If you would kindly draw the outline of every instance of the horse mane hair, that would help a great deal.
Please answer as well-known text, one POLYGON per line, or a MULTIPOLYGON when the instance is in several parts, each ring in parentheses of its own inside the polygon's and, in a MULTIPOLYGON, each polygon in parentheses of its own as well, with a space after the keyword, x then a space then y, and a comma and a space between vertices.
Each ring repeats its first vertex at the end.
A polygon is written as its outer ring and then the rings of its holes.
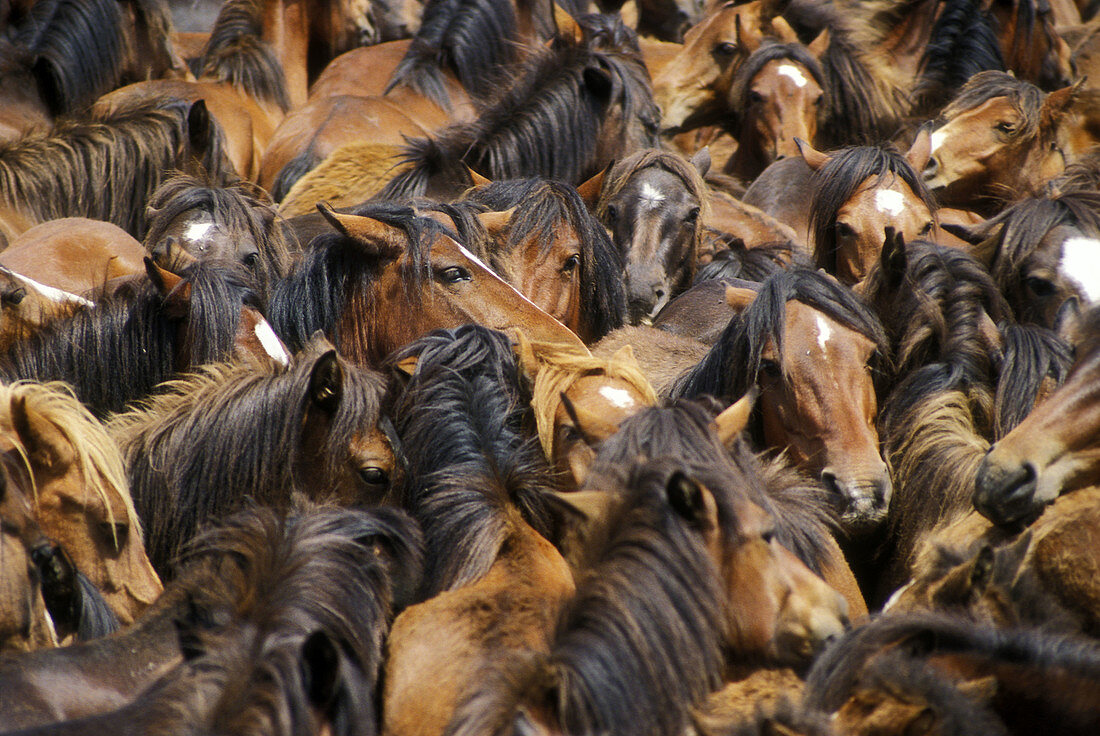
MULTIPOLYGON (((167 171, 183 167, 191 149, 189 118, 192 105, 170 98, 161 98, 121 107, 112 112, 92 114, 91 118, 58 122, 49 134, 34 134, 0 144, 0 200, 38 222, 72 216, 82 216, 114 223, 140 239, 146 228, 145 206, 147 199, 164 178, 167 171)), ((222 181, 227 176, 219 126, 210 119, 211 133, 201 164, 214 181, 222 181)))
POLYGON ((463 163, 493 180, 536 176, 575 183, 595 174, 604 163, 593 159, 607 108, 616 103, 622 104, 621 118, 626 122, 642 115, 657 119, 657 109, 650 90, 648 72, 637 57, 594 50, 583 46, 561 45, 532 54, 517 74, 517 82, 504 86, 498 97, 487 101, 476 121, 449 125, 431 138, 411 139, 399 164, 411 166, 389 182, 377 196, 383 200, 424 195, 432 178, 444 176, 453 181, 468 181, 463 163))
MULTIPOLYGON (((276 284, 269 307, 268 318, 275 331, 292 352, 304 347, 316 331, 321 330, 343 355, 353 362, 379 364, 384 356, 372 354, 370 331, 378 310, 368 287, 376 277, 378 259, 364 254, 354 240, 334 231, 315 237, 308 250, 290 273, 276 284), (347 315, 356 315, 354 322, 360 329, 354 333, 337 330, 347 319, 347 315)), ((385 202, 371 202, 352 208, 351 214, 373 218, 402 231, 406 237, 403 272, 407 280, 405 296, 415 300, 421 296, 420 286, 430 277, 429 256, 433 239, 441 234, 457 239, 457 234, 411 207, 385 202)))
POLYGON ((712 279, 738 279, 760 283, 764 281, 773 274, 791 267, 800 268, 813 268, 813 263, 802 247, 791 241, 776 241, 764 243, 748 248, 742 239, 734 236, 721 234, 721 242, 725 247, 716 251, 710 262, 699 267, 694 280, 695 284, 712 279))
POLYGON ((823 91, 824 99, 818 109, 819 124, 830 104, 830 95, 829 86, 820 62, 810 53, 807 47, 799 43, 766 43, 749 55, 735 73, 728 96, 732 115, 723 122, 723 126, 729 130, 736 131, 740 129, 741 118, 750 105, 749 97, 753 81, 763 70, 765 66, 774 61, 788 61, 803 67, 823 91))
POLYGON ((290 499, 280 494, 293 487, 308 488, 310 497, 324 497, 329 490, 325 484, 339 475, 352 439, 378 423, 383 381, 377 373, 339 360, 342 377, 340 401, 328 424, 324 440, 316 451, 325 463, 322 477, 299 477, 304 452, 301 433, 311 407, 310 382, 312 371, 327 345, 320 344, 298 354, 289 368, 270 363, 261 370, 253 365, 227 363, 204 366, 198 373, 163 384, 159 394, 142 402, 141 406, 112 418, 109 428, 125 457, 134 497, 148 530, 147 546, 152 563, 163 574, 182 545, 204 524, 232 512, 247 496, 272 506, 285 505, 290 499))
POLYGON ((77 616, 76 641, 89 641, 106 636, 120 629, 121 625, 114 612, 106 602, 98 588, 79 570, 74 569, 77 592, 74 604, 78 609, 77 616))
POLYGON ((962 113, 975 108, 994 98, 1005 97, 1021 117, 1023 123, 1010 134, 1011 138, 1019 140, 1027 140, 1041 133, 1039 115, 1046 94, 1036 86, 1005 72, 997 71, 983 71, 971 76, 943 110, 942 116, 948 120, 962 113))
POLYGON ((999 328, 1004 340, 1004 346, 995 393, 993 439, 1001 439, 1026 418, 1041 397, 1040 393, 1062 385, 1074 361, 1073 347, 1055 331, 1039 325, 1002 323, 999 328))
POLYGON ((164 298, 147 278, 132 282, 113 292, 104 292, 96 298, 94 307, 79 308, 70 316, 50 321, 36 333, 12 345, 0 358, 0 374, 5 382, 31 378, 38 381, 63 380, 71 384, 78 399, 98 417, 123 409, 128 402, 151 393, 156 386, 174 375, 182 347, 194 365, 225 359, 231 350, 237 330, 242 304, 257 306, 250 281, 239 264, 210 261, 191 264, 179 274, 192 286, 189 312, 179 345, 180 322, 163 309, 164 298))
POLYGON ((197 77, 226 83, 256 99, 274 104, 284 112, 290 111, 291 106, 284 72, 280 63, 269 46, 261 40, 264 0, 227 0, 222 6, 197 64, 197 77))
MULTIPOLYGON (((943 106, 959 88, 979 71, 1004 71, 1005 65, 996 31, 996 20, 990 11, 984 9, 981 0, 936 0, 943 7, 934 23, 920 62, 920 74, 914 94, 924 109, 934 110, 943 106)), ((1018 0, 1017 6, 1030 5, 1031 0, 1018 0)))
POLYGON ((452 105, 442 74, 445 68, 453 73, 461 85, 473 98, 483 98, 489 95, 503 68, 515 62, 518 41, 515 5, 507 0, 431 0, 424 5, 420 26, 405 56, 394 70, 386 87, 386 93, 400 85, 405 85, 430 99, 445 110, 450 110, 452 105))
MULTIPOLYGON (((515 210, 506 228, 504 246, 508 251, 533 238, 542 243, 542 256, 551 248, 556 225, 563 222, 575 232, 581 245, 580 281, 581 285, 581 319, 586 339, 593 341, 624 325, 627 317, 626 297, 622 277, 624 269, 621 256, 605 230, 589 212, 574 187, 566 183, 540 179, 501 180, 469 191, 465 195, 466 200, 483 205, 494 211, 515 210)), ((490 264, 495 268, 494 253, 489 251, 490 264)))
POLYGON ((17 29, 15 41, 26 49, 33 59, 31 67, 41 98, 53 116, 73 113, 85 109, 99 97, 117 87, 122 75, 123 31, 123 15, 119 0, 44 0, 34 3, 28 16, 17 29))
POLYGON ((810 569, 819 574, 832 544, 832 532, 838 524, 825 491, 794 471, 785 470, 773 461, 762 463, 740 438, 729 451, 722 446, 712 426, 719 409, 712 400, 676 399, 664 406, 648 408, 625 420, 616 434, 603 442, 589 472, 589 485, 598 484, 605 478, 620 483, 623 471, 639 459, 675 458, 695 468, 707 468, 726 480, 718 480, 708 475, 698 477, 715 495, 743 493, 769 513, 775 522, 777 539, 810 569))
POLYGON ((554 419, 558 408, 562 403, 562 396, 581 378, 593 375, 602 375, 625 382, 639 392, 648 405, 657 405, 657 398, 654 389, 633 358, 606 358, 594 356, 587 351, 582 351, 572 346, 555 343, 531 342, 536 364, 526 369, 535 374, 531 403, 541 446, 548 461, 552 459, 552 451, 554 440, 554 419))
POLYGON ((834 274, 837 270, 837 252, 835 223, 838 212, 856 193, 867 179, 873 178, 873 187, 888 183, 899 178, 934 216, 938 207, 934 198, 925 185, 921 176, 892 144, 849 147, 831 154, 829 160, 811 176, 813 195, 810 208, 809 224, 816 266, 834 274))
MULTIPOLYGON (((753 385, 761 366, 764 345, 772 344, 777 355, 782 356, 786 323, 786 305, 788 301, 798 301, 822 313, 871 340, 876 346, 873 362, 877 387, 881 390, 890 367, 888 343, 881 323, 871 310, 849 289, 827 275, 808 269, 793 269, 777 272, 762 284, 757 295, 746 309, 731 319, 715 344, 697 365, 677 378, 672 388, 672 396, 689 397, 709 394, 727 402, 737 399, 753 385)), ((780 371, 786 371, 780 359, 780 371)))
POLYGON ((164 235, 170 224, 181 215, 193 209, 201 209, 208 213, 216 224, 221 225, 228 231, 250 237, 257 245, 261 257, 256 269, 258 285, 266 303, 272 283, 286 276, 291 267, 291 251, 278 216, 265 195, 250 184, 240 182, 224 187, 211 186, 197 178, 181 174, 168 179, 153 192, 146 209, 148 229, 143 242, 147 250, 151 250, 164 235))
MULTIPOLYGON (((723 660, 723 600, 718 574, 697 530, 669 507, 665 489, 674 475, 682 473, 705 484, 716 476, 694 466, 660 460, 633 463, 622 485, 622 498, 613 512, 607 539, 599 539, 589 553, 594 562, 578 581, 576 594, 562 610, 547 658, 521 657, 506 663, 500 673, 487 679, 488 686, 459 707, 447 731, 448 735, 515 733, 505 727, 524 716, 515 712, 520 702, 547 705, 564 733, 615 734, 680 734, 689 721, 689 707, 719 685, 723 660)), ((739 524, 727 499, 715 492, 719 507, 719 522, 733 535, 739 524)))
POLYGON ((473 583, 488 571, 515 524, 527 524, 544 537, 551 538, 553 530, 545 493, 557 487, 537 444, 527 437, 528 404, 521 392, 520 374, 507 336, 474 324, 449 330, 437 330, 395 352, 387 361, 392 367, 415 355, 416 367, 406 384, 387 403, 407 461, 402 504, 423 526, 427 545, 427 564, 423 594, 427 596, 473 583))

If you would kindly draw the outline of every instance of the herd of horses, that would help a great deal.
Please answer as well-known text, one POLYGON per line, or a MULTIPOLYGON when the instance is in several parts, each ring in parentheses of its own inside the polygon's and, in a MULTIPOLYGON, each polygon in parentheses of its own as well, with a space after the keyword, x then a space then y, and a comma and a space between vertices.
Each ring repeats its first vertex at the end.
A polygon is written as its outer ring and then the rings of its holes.
POLYGON ((1100 733, 1100 304, 1100 80, 1100 4, 1084 0, 310 0, 225 0, 211 28, 174 30, 196 3, 159 0, 0 0, 0 733, 267 736, 639 736, 900 736, 1100 733))

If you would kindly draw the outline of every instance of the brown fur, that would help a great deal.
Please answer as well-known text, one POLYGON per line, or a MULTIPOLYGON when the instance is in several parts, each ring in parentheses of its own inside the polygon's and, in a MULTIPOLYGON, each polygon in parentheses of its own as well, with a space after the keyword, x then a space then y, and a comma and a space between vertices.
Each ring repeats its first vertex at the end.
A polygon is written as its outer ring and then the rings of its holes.
POLYGON ((628 326, 612 332, 593 347, 591 352, 598 357, 610 357, 627 345, 632 346, 639 366, 659 395, 667 396, 676 378, 705 357, 710 347, 696 340, 669 333, 652 327, 638 326, 628 326))
POLYGON ((327 202, 335 206, 350 206, 366 201, 379 192, 382 188, 400 170, 401 147, 364 141, 352 141, 337 148, 319 165, 295 183, 279 206, 279 213, 285 217, 307 214, 314 211, 318 202, 327 202))

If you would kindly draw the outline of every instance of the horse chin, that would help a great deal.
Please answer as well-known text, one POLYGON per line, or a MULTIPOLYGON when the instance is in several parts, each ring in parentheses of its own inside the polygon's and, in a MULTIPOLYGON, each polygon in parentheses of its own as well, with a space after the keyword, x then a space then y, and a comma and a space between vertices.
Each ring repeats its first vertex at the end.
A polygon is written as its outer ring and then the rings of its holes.
POLYGON ((888 511, 885 506, 877 506, 869 499, 856 499, 840 514, 840 522, 843 529, 850 537, 857 538, 867 536, 879 529, 886 521, 888 511))

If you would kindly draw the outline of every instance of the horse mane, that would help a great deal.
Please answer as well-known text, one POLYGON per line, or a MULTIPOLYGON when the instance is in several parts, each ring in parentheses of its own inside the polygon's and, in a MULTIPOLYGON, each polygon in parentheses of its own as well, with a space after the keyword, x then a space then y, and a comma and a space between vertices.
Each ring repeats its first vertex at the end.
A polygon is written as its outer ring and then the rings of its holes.
MULTIPOLYGON (((872 311, 849 289, 830 277, 817 271, 797 268, 778 272, 767 279, 749 306, 730 320, 718 340, 700 363, 676 379, 670 392, 677 397, 691 397, 710 394, 728 403, 742 396, 754 384, 761 365, 764 347, 770 343, 781 358, 783 353, 787 302, 795 300, 815 309, 871 340, 876 346, 874 361, 876 384, 880 389, 890 366, 888 344, 882 325, 872 311)), ((779 370, 786 371, 781 360, 779 370)))
POLYGON ((975 108, 994 98, 1005 97, 1021 117, 1023 123, 1010 134, 1013 139, 1026 140, 1040 134, 1039 115, 1045 95, 1038 87, 1009 73, 998 71, 983 71, 975 74, 966 81, 955 96, 943 109, 942 116, 948 119, 975 108))
POLYGON ((999 328, 1005 343, 995 392, 993 439, 999 439, 1005 436, 1031 412, 1042 393, 1064 383, 1074 359, 1073 347, 1055 331, 1039 325, 1002 323, 999 328))
POLYGON ((603 227, 589 212, 573 186, 562 182, 539 179, 501 180, 469 191, 464 195, 466 200, 486 206, 495 211, 515 210, 505 230, 505 247, 509 250, 534 237, 543 243, 543 254, 551 247, 555 228, 561 222, 566 223, 578 236, 582 251, 580 267, 582 324, 590 340, 596 340, 625 324, 627 316, 626 298, 622 277, 624 269, 621 256, 603 227))
POLYGON ((72 113, 85 109, 99 97, 117 87, 122 75, 123 19, 121 4, 116 0, 45 0, 35 3, 16 33, 16 43, 24 46, 33 57, 32 70, 42 99, 53 116, 72 113))
POLYGON ((257 270, 257 279, 266 298, 269 286, 277 280, 286 276, 291 266, 291 251, 276 213, 265 196, 253 186, 242 181, 223 187, 212 186, 194 177, 181 174, 167 180, 154 191, 146 207, 148 227, 143 243, 148 251, 163 237, 169 225, 182 214, 194 209, 207 211, 215 223, 234 233, 242 232, 248 235, 258 246, 261 257, 257 270))
MULTIPOLYGON (((354 240, 335 232, 318 235, 291 272, 276 284, 269 304, 268 319, 276 332, 293 353, 307 344, 316 331, 321 330, 345 357, 358 363, 379 362, 386 356, 373 355, 370 348, 372 323, 378 314, 369 286, 376 279, 377 258, 365 254, 354 240), (350 313, 356 315, 355 324, 361 325, 361 331, 354 334, 337 331, 350 313)), ((373 218, 402 231, 406 237, 403 272, 407 280, 406 296, 415 300, 421 296, 420 285, 429 277, 429 258, 432 239, 441 233, 457 239, 455 233, 411 207, 392 203, 379 202, 360 205, 350 210, 352 214, 373 218)))
POLYGON ((802 247, 791 241, 775 241, 747 247, 742 239, 731 235, 721 234, 720 241, 725 247, 716 251, 710 262, 699 267, 694 280, 695 284, 712 279, 738 279, 760 283, 764 281, 773 274, 791 267, 798 268, 813 268, 813 262, 802 247))
POLYGON ((530 366, 526 369, 535 373, 531 402, 541 447, 548 461, 552 459, 552 451, 554 439, 554 419, 558 408, 562 403, 562 396, 581 378, 593 375, 602 375, 627 383, 639 392, 648 405, 656 405, 657 399, 654 389, 633 358, 602 358, 568 345, 556 343, 532 342, 531 346, 536 360, 535 366, 530 366))
MULTIPOLYGON (((180 322, 163 310, 164 296, 145 278, 113 292, 107 291, 97 296, 94 307, 79 308, 69 317, 57 318, 26 339, 14 344, 0 359, 0 376, 6 381, 32 379, 40 381, 63 380, 71 384, 78 399, 98 417, 123 409, 129 401, 147 395, 176 372, 179 353, 180 322)), ((213 261, 191 264, 179 274, 191 285, 190 310, 180 344, 186 346, 193 366, 226 358, 232 348, 240 316, 241 303, 257 304, 248 278, 239 265, 213 261)))
MULTIPOLYGON (((48 134, 29 135, 0 145, 0 199, 38 222, 78 215, 114 223, 140 239, 146 228, 145 206, 148 198, 170 170, 182 167, 190 150, 189 114, 192 106, 182 101, 162 98, 125 106, 108 113, 93 113, 90 119, 61 121, 48 134)), ((216 143, 222 132, 211 119, 215 131, 201 163, 215 181, 226 177, 221 147, 216 143)))
POLYGON ((924 184, 922 177, 892 144, 849 147, 833 153, 825 164, 812 175, 813 196, 810 205, 809 224, 816 266, 834 274, 837 270, 835 222, 838 212, 855 194, 867 179, 872 178, 874 187, 900 178, 933 215, 938 208, 935 199, 924 184))
POLYGON ((323 478, 299 478, 299 468, 304 451, 300 434, 311 405, 309 386, 314 365, 324 349, 324 345, 299 353, 288 368, 271 362, 261 369, 253 365, 225 363, 203 366, 198 373, 164 384, 157 395, 142 401, 140 406, 112 418, 109 427, 126 460, 134 496, 148 530, 147 548, 156 570, 165 571, 177 551, 203 524, 228 514, 248 496, 270 506, 286 505, 285 488, 308 486, 311 497, 325 497, 327 490, 319 482, 336 475, 340 464, 346 462, 346 448, 355 437, 378 423, 383 381, 378 374, 340 360, 341 398, 327 426, 326 437, 316 451, 326 464, 323 478))
POLYGON ((753 80, 762 72, 765 66, 774 61, 788 61, 803 67, 822 90, 824 96, 823 103, 818 109, 819 123, 830 104, 830 96, 829 85, 820 62, 812 55, 807 47, 800 43, 766 43, 749 55, 735 73, 728 97, 731 102, 731 117, 724 121, 723 125, 727 130, 739 130, 741 117, 750 104, 749 97, 753 80))
POLYGON ((256 99, 274 104, 284 112, 290 111, 291 106, 284 72, 280 63, 268 45, 261 40, 263 13, 266 0, 226 0, 221 9, 197 64, 196 77, 226 83, 256 99))
MULTIPOLYGON (((1004 71, 1005 64, 996 31, 996 21, 981 0, 936 0, 942 8, 934 23, 920 62, 920 72, 914 95, 926 109, 934 110, 939 108, 951 98, 952 94, 979 71, 1004 71)), ((1015 6, 1030 6, 1030 0, 1016 0, 1015 6)))
POLYGON ((622 120, 631 120, 643 110, 657 117, 644 64, 636 57, 568 45, 561 45, 532 54, 517 71, 516 82, 505 86, 497 97, 487 101, 476 121, 449 125, 433 137, 411 140, 399 165, 411 165, 383 188, 377 198, 390 199, 424 195, 431 178, 444 175, 455 181, 468 181, 463 164, 494 180, 536 176, 575 183, 595 174, 602 162, 593 160, 605 111, 614 102, 622 103, 622 120))
POLYGON ((442 74, 444 69, 451 71, 465 90, 474 98, 483 98, 489 95, 503 68, 516 62, 518 40, 515 5, 507 0, 431 0, 424 5, 420 26, 405 56, 394 70, 387 84, 385 93, 402 84, 427 97, 444 109, 450 111, 452 104, 442 74))
POLYGON ((556 489, 549 469, 537 446, 524 432, 528 406, 521 393, 520 374, 507 336, 474 324, 448 330, 437 330, 395 352, 386 362, 394 367, 415 356, 417 365, 405 384, 388 403, 407 462, 402 504, 424 528, 427 547, 427 564, 423 593, 428 596, 475 582, 488 571, 515 524, 525 523, 547 539, 553 535, 545 493, 556 489))
MULTIPOLYGON (((576 594, 562 610, 548 657, 541 660, 528 656, 506 662, 501 673, 487 678, 489 686, 460 706, 446 732, 450 736, 523 732, 500 727, 526 717, 515 710, 520 701, 547 706, 563 732, 598 734, 680 734, 689 721, 689 707, 719 685, 724 658, 721 646, 723 605, 717 573, 696 529, 670 509, 664 489, 677 473, 705 482, 694 473, 703 469, 664 460, 634 463, 619 492, 623 495, 613 511, 607 539, 600 539, 588 553, 595 563, 579 577, 576 594), (490 687, 511 684, 511 690, 490 687)), ((726 500, 717 493, 720 523, 736 534, 737 520, 726 500)))
MULTIPOLYGON (((77 589, 73 606, 78 607, 75 637, 77 642, 90 641, 117 632, 122 627, 116 615, 104 599, 100 590, 79 570, 73 569, 77 589)), ((51 618, 55 617, 51 610, 51 618)))

